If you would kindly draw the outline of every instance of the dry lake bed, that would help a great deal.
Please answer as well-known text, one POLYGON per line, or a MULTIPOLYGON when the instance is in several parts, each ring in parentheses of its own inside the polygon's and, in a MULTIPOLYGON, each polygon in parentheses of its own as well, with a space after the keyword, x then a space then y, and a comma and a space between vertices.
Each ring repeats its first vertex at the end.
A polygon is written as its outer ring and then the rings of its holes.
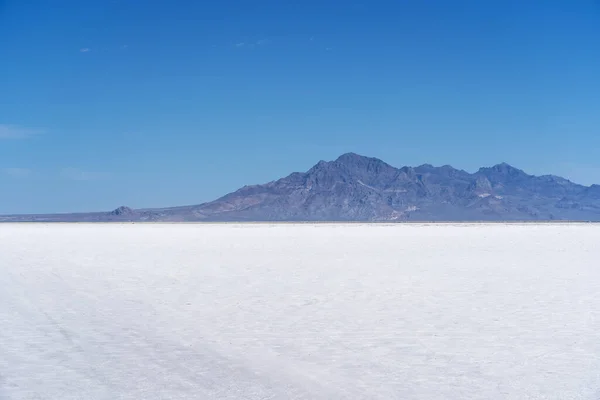
POLYGON ((0 399, 519 399, 600 399, 600 225, 580 224, 159 224, 0 224, 0 399))

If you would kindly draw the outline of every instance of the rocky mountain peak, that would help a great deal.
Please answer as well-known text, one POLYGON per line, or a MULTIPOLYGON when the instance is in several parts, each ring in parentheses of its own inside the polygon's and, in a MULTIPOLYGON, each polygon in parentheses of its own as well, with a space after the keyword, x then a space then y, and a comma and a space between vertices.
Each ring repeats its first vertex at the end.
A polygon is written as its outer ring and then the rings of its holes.
POLYGON ((497 164, 491 167, 486 167, 480 168, 477 174, 486 176, 493 185, 500 183, 500 184, 504 184, 510 181, 520 180, 532 177, 523 171, 510 165, 504 162, 503 163, 497 164))
POLYGON ((349 170, 366 170, 371 171, 376 173, 382 170, 389 169, 396 169, 383 161, 377 158, 364 156, 359 155, 355 153, 346 153, 337 158, 334 162, 334 164, 342 166, 349 170))
POLYGON ((364 160, 368 160, 370 158, 352 152, 348 152, 339 156, 335 161, 338 163, 349 165, 364 162, 364 160))
POLYGON ((121 206, 110 212, 111 215, 118 216, 122 216, 131 215, 135 214, 135 212, 132 208, 125 206, 121 206))

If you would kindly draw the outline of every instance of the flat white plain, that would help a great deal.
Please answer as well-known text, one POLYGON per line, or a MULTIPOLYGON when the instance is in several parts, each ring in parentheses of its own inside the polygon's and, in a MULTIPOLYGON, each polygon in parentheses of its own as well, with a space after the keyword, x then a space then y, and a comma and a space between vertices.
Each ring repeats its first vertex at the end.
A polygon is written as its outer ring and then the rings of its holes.
POLYGON ((0 225, 0 399, 572 399, 600 399, 600 225, 577 224, 443 224, 379 225, 359 224, 10 224, 0 225))

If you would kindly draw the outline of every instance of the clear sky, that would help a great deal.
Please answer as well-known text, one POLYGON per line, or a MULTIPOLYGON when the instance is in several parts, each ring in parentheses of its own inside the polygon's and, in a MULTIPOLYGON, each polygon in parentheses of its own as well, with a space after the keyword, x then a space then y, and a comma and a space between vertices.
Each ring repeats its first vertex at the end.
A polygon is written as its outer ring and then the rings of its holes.
POLYGON ((504 161, 531 173, 561 175, 583 184, 600 183, 600 3, 596 0, 387 0, 221 0, 217 1, 57 0, 0 0, 0 214, 107 210, 123 205, 142 207, 194 204, 213 199, 246 184, 263 183, 350 151, 381 158, 393 165, 448 164, 471 171, 504 161))

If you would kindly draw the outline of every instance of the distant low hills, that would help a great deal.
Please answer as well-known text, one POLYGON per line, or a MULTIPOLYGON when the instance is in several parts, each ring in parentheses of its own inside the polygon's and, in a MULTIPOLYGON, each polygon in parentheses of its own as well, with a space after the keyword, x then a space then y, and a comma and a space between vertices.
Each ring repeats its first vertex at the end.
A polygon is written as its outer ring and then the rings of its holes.
POLYGON ((480 169, 473 174, 448 166, 436 167, 427 164, 416 167, 396 168, 378 159, 347 152, 332 162, 321 161, 306 172, 293 174, 275 181, 260 185, 247 186, 211 202, 191 206, 155 209, 135 210, 124 206, 110 212, 71 214, 1 216, 3 222, 31 221, 98 222, 121 221, 514 221, 518 220, 531 221, 569 220, 580 221, 600 221, 600 185, 584 186, 554 175, 534 176, 505 163, 480 169))

